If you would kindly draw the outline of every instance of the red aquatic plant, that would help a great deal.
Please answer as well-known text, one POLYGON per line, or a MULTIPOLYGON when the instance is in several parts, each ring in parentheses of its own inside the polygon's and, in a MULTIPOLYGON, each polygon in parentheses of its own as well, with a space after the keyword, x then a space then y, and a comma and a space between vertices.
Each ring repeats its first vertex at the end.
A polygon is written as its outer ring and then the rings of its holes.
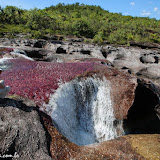
POLYGON ((85 73, 87 71, 91 71, 94 69, 94 65, 95 64, 86 62, 80 63, 81 62, 73 63, 57 63, 39 62, 26 60, 12 59, 7 62, 8 64, 9 62, 12 67, 8 70, 2 73, 1 78, 5 80, 5 84, 10 86, 11 88, 10 92, 9 93, 10 95, 15 94, 21 96, 26 97, 33 100, 38 104, 36 105, 42 106, 45 101, 46 104, 49 100, 49 95, 55 91, 58 87, 60 83, 63 83, 69 81, 78 75, 85 73))

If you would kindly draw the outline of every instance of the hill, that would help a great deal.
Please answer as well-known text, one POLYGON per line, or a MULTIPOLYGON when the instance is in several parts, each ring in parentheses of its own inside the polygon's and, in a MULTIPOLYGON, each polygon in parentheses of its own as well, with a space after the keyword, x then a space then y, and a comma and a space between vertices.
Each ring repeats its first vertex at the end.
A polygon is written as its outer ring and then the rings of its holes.
POLYGON ((44 9, 39 9, 37 8, 29 10, 25 10, 12 6, 7 6, 4 8, 0 7, 0 37, 14 37, 18 33, 22 33, 26 35, 30 38, 45 38, 50 37, 57 34, 64 35, 69 35, 88 38, 92 38, 90 39, 85 41, 89 41, 97 43, 103 43, 104 41, 108 43, 123 44, 131 45, 130 44, 131 41, 139 42, 160 43, 160 21, 155 19, 128 16, 124 16, 120 13, 111 13, 103 9, 99 6, 93 6, 82 4, 77 3, 69 5, 65 5, 60 3, 58 5, 49 7, 44 9))

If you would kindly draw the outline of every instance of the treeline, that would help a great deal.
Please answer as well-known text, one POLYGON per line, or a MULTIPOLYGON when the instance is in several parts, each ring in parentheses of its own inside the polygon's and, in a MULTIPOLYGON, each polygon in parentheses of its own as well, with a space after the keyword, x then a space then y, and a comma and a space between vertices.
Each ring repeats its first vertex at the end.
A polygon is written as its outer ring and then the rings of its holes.
POLYGON ((37 9, 25 10, 12 6, 7 6, 4 8, 0 7, 0 34, 3 38, 4 33, 10 36, 17 33, 21 33, 28 34, 28 36, 35 38, 43 38, 47 36, 51 36, 56 34, 65 35, 70 35, 89 38, 93 39, 94 42, 101 43, 105 41, 109 43, 126 44, 130 45, 130 41, 160 43, 160 21, 154 19, 128 16, 124 16, 120 13, 110 13, 99 6, 93 6, 76 3, 75 4, 69 5, 60 4, 43 9, 37 9))

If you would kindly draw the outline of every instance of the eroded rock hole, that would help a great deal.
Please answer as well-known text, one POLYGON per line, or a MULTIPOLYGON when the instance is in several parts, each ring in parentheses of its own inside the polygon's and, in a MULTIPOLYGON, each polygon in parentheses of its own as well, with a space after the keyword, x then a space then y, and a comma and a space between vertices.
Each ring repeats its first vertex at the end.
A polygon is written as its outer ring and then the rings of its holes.
POLYGON ((83 55, 84 54, 90 55, 91 51, 87 50, 82 50, 80 51, 83 55))
POLYGON ((158 65, 159 61, 159 57, 155 56, 154 55, 155 60, 155 64, 156 62, 158 65))
POLYGON ((40 48, 41 48, 43 47, 43 43, 38 41, 39 42, 34 43, 33 47, 40 48))
POLYGON ((66 54, 66 50, 61 47, 58 47, 56 51, 56 53, 61 54, 66 54))
POLYGON ((53 122, 58 130, 68 139, 78 145, 85 145, 102 142, 108 140, 116 138, 119 134, 119 130, 121 130, 120 136, 123 134, 122 121, 116 120, 114 115, 110 92, 111 89, 110 84, 105 78, 102 80, 94 78, 89 78, 81 80, 77 79, 71 82, 66 83, 59 87, 56 91, 50 98, 49 104, 46 108, 49 110, 47 111, 52 118, 53 122))
POLYGON ((25 51, 27 54, 27 56, 32 58, 34 59, 38 58, 36 59, 43 58, 43 55, 39 52, 41 51, 30 50, 32 51, 25 51))
POLYGON ((156 114, 155 108, 158 103, 158 99, 156 95, 151 90, 147 88, 143 85, 142 84, 138 84, 138 87, 136 88, 135 95, 135 100, 133 104, 128 113, 127 119, 125 120, 124 121, 124 128, 125 134, 159 134, 160 132, 160 121, 157 115, 156 114))
POLYGON ((107 58, 107 52, 105 51, 101 51, 104 58, 107 58))

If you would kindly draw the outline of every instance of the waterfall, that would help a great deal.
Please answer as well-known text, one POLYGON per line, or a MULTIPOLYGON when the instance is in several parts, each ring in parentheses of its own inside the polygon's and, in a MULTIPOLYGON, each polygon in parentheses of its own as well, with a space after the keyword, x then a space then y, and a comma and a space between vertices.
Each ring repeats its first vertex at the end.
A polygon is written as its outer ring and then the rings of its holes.
POLYGON ((2 71, 10 69, 11 67, 11 65, 8 60, 12 59, 10 58, 0 58, 0 70, 4 70, 2 71))
MULTIPOLYGON (((111 94, 110 96, 111 89, 109 81, 105 78, 101 79, 97 78, 88 78, 84 79, 76 79, 70 82, 63 84, 56 90, 54 94, 50 96, 50 100, 46 107, 48 113, 52 118, 55 125, 60 132, 67 138, 72 142, 76 143, 78 145, 86 145, 100 142, 108 140, 113 139, 118 136, 117 130, 118 126, 114 123, 116 120, 113 112, 113 107, 111 99, 111 94)), ((122 131, 122 123, 118 123, 120 124, 120 128, 122 131)))

